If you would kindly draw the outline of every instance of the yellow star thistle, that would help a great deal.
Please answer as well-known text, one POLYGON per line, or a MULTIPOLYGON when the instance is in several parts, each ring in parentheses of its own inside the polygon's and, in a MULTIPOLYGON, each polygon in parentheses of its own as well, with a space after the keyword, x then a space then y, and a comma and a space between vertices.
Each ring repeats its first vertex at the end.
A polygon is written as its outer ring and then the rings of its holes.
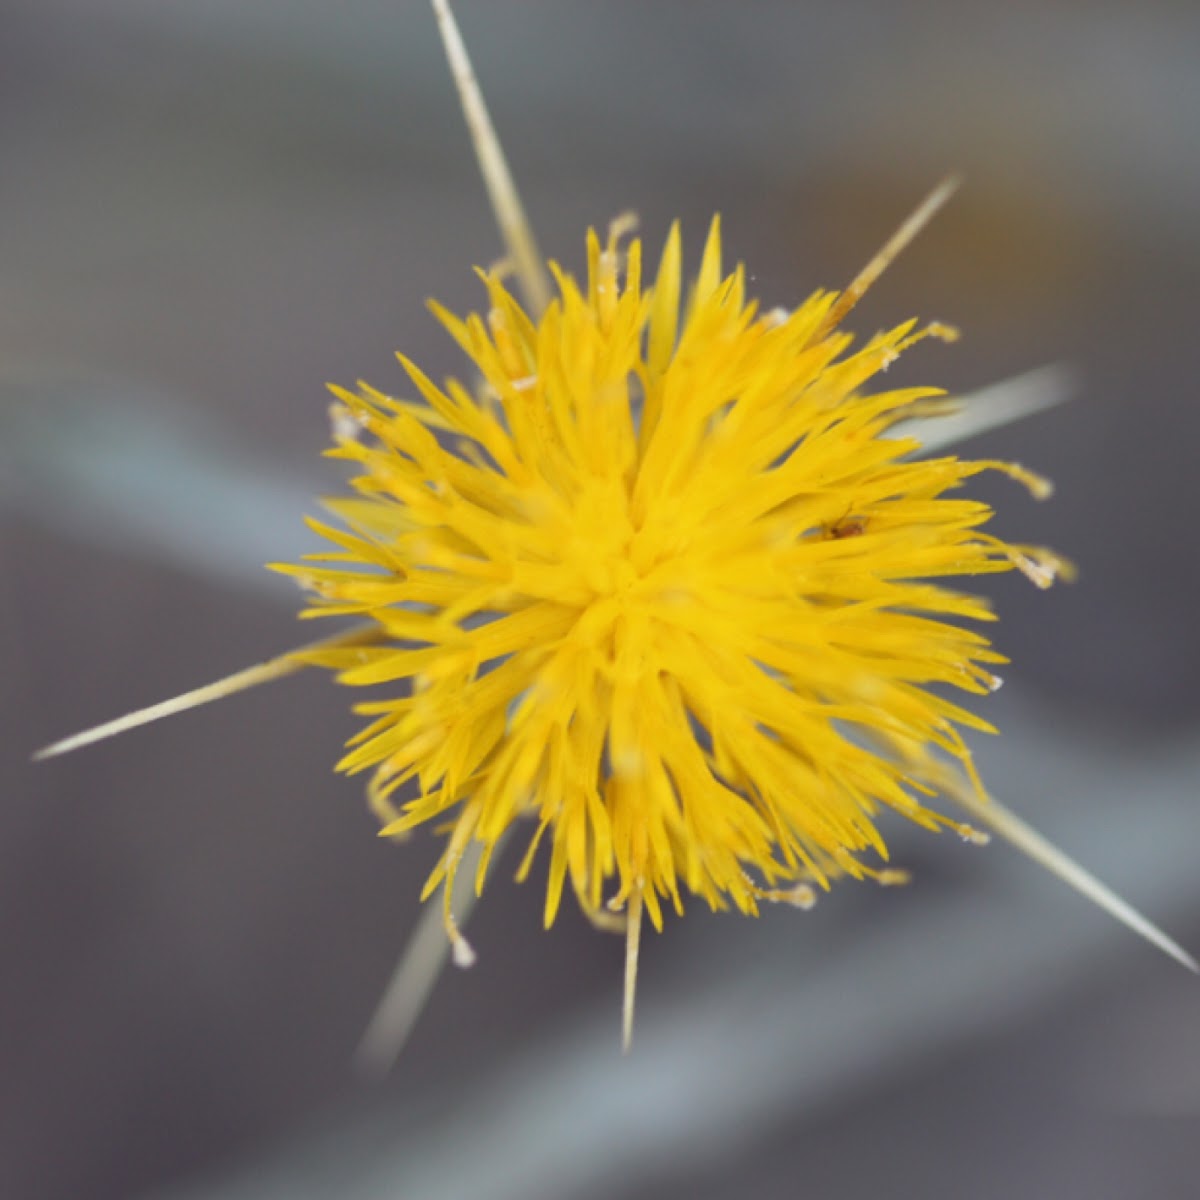
MULTIPOLYGON (((642 247, 622 218, 604 243, 588 233, 586 288, 551 262, 556 299, 447 1, 432 0, 488 192, 527 307, 508 291, 503 270, 482 271, 488 314, 461 319, 430 304, 479 376, 474 391, 452 379, 440 388, 402 356, 419 401, 335 388, 333 455, 357 464, 356 496, 327 502, 345 528, 310 523, 339 549, 275 568, 298 577, 313 599, 303 616, 363 616, 354 628, 45 747, 43 759, 311 666, 331 667, 348 686, 392 685, 395 695, 356 706, 370 721, 339 765, 345 772, 373 771, 368 793, 389 837, 431 822, 449 838, 422 898, 442 887, 444 928, 460 965, 474 958, 454 919, 455 874, 471 861, 479 893, 497 846, 523 817, 532 832, 517 878, 528 877, 540 842, 549 842, 545 924, 554 921, 566 882, 593 923, 626 931, 624 1039, 630 1041, 642 911, 661 929, 664 901, 681 913, 684 892, 753 915, 764 900, 806 907, 840 875, 898 883, 875 819, 888 807, 927 829, 948 826, 976 842, 987 836, 935 810, 941 795, 1187 967, 1198 969, 1188 952, 983 790, 959 729, 993 730, 946 693, 993 691, 1001 657, 982 634, 961 624, 993 619, 985 601, 934 581, 1018 569, 1043 588, 1067 568, 1051 551, 1005 543, 985 531, 990 508, 952 493, 982 470, 1002 471, 1044 498, 1049 484, 1014 463, 919 457, 909 421, 953 411, 938 388, 871 391, 868 383, 917 340, 957 336, 945 325, 905 323, 855 349, 841 321, 953 190, 953 180, 936 188, 842 293, 817 292, 793 312, 765 311, 746 298, 743 268, 722 274, 720 226, 714 219, 696 277, 683 300, 679 227, 671 228, 652 287, 642 288, 642 247)), ((443 956, 423 922, 360 1048, 362 1064, 375 1070, 395 1057, 427 997, 443 956)))
POLYGON ((909 321, 851 352, 851 337, 829 326, 838 295, 819 292, 790 314, 763 313, 745 297, 743 268, 722 274, 719 224, 714 221, 687 304, 681 307, 680 231, 671 229, 653 287, 641 286, 641 242, 589 236, 586 286, 551 264, 559 295, 534 322, 493 272, 483 273, 489 312, 462 320, 430 306, 482 377, 475 393, 453 379, 440 389, 409 360, 401 360, 423 404, 335 388, 342 410, 334 455, 356 464, 359 499, 329 504, 352 532, 312 524, 340 548, 291 571, 315 597, 305 616, 362 615, 379 626, 385 645, 308 651, 303 660, 335 669, 346 685, 411 684, 401 695, 357 706, 374 719, 339 765, 346 771, 374 770, 370 791, 394 835, 432 821, 449 822, 449 843, 425 890, 451 889, 467 844, 483 843, 475 887, 482 888, 492 849, 518 818, 536 822, 519 877, 528 875, 539 840, 550 842, 545 922, 553 922, 567 880, 588 915, 636 905, 661 929, 663 900, 682 912, 682 891, 753 914, 763 898, 804 897, 836 875, 878 875, 861 855, 888 856, 874 819, 886 806, 929 828, 950 823, 926 803, 945 756, 972 770, 958 727, 992 728, 944 696, 937 684, 985 694, 1003 657, 959 621, 992 619, 985 602, 930 581, 1020 568, 1048 583, 1061 563, 1047 551, 1007 545, 984 531, 988 506, 948 494, 982 469, 1000 469, 1044 493, 1043 481, 1008 463, 913 458, 918 442, 889 433, 943 392, 929 387, 867 393, 866 384, 917 339, 952 331, 909 321), (391 797, 412 782, 420 794, 394 812, 391 797))

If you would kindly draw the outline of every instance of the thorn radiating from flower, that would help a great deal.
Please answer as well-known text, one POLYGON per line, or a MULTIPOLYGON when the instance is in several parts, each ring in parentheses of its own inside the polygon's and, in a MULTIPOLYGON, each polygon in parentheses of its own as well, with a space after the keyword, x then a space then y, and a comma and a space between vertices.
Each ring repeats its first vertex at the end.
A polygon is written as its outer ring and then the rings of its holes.
POLYGON ((879 251, 836 299, 824 320, 820 332, 825 333, 837 327, 890 265, 956 192, 962 180, 957 174, 944 178, 898 228, 879 251))
POLYGON ((37 751, 33 756, 36 762, 73 751, 128 731, 293 674, 307 665, 300 655, 332 650, 336 648, 353 652, 353 648, 379 641, 385 634, 377 624, 362 624, 260 664, 242 670, 211 683, 60 740, 37 751))
POLYGON ((625 1053, 629 1052, 632 1042, 642 922, 643 896, 643 886, 640 882, 631 892, 627 906, 624 981, 622 1013, 622 1048, 625 1053))
POLYGON ((1194 973, 1200 973, 1200 966, 1195 958, 1101 881, 1069 857, 1014 813, 993 800, 981 798, 973 789, 964 787, 961 779, 945 772, 938 781, 947 796, 1000 836, 1128 928, 1194 973))
POLYGON ((501 145, 494 129, 463 40, 447 0, 432 0, 447 57, 459 94, 482 174, 501 234, 509 253, 527 304, 535 314, 544 310, 551 297, 550 281, 501 145))
MULTIPOLYGON (((449 957, 456 957, 456 965, 462 966, 464 938, 452 943, 446 938, 440 913, 428 907, 422 913, 416 929, 360 1042, 355 1055, 355 1063, 361 1074, 379 1077, 391 1068, 400 1049, 404 1045, 449 957)), ((464 921, 475 899, 474 892, 460 888, 451 899, 456 922, 464 921)), ((475 843, 465 851, 463 867, 468 876, 476 869, 483 848, 475 843)))
POLYGON ((975 436, 1063 403, 1074 390, 1073 374, 1059 364, 1042 367, 943 403, 938 410, 902 423, 893 429, 892 436, 913 437, 921 446, 921 453, 926 454, 958 444, 975 436))

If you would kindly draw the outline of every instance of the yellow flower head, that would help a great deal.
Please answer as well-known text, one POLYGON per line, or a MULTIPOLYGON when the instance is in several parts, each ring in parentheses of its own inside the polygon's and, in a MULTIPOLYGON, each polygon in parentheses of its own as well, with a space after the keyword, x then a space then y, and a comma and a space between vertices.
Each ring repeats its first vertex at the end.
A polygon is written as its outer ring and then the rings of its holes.
MULTIPOLYGON (((745 296, 743 269, 724 275, 716 220, 685 300, 678 228, 670 231, 652 287, 642 288, 642 247, 620 220, 603 244, 589 233, 585 286, 552 264, 553 292, 447 2, 432 0, 493 206, 528 307, 523 309, 498 271, 482 272, 488 311, 464 320, 431 306, 472 364, 470 387, 453 379, 440 388, 402 357, 419 400, 336 389, 334 455, 357 464, 356 497, 328 502, 344 528, 312 524, 338 548, 289 567, 313 597, 305 616, 360 615, 360 626, 46 747, 45 758, 317 664, 352 686, 385 685, 392 694, 357 706, 371 719, 340 764, 347 772, 372 771, 369 793, 389 836, 432 822, 449 840, 424 894, 444 887, 444 922, 459 963, 472 959, 451 911, 456 871, 470 861, 480 891, 495 848, 524 817, 531 835, 518 877, 529 874, 540 843, 549 843, 545 923, 553 922, 567 882, 593 922, 626 930, 625 1041, 630 1034, 642 912, 661 928, 664 901, 682 912, 684 892, 752 914, 763 900, 806 906, 839 875, 898 882, 875 819, 888 807, 920 825, 983 837, 930 807, 940 793, 1192 970, 1196 961, 1112 891, 984 793, 959 730, 992 728, 948 696, 994 690, 1000 656, 971 623, 992 619, 985 602, 943 581, 1016 568, 1046 587, 1066 565, 1049 551, 1007 544, 985 531, 989 507, 958 495, 957 486, 982 470, 1002 470, 1044 497, 1047 483, 1012 463, 920 457, 910 421, 948 411, 939 389, 880 390, 871 381, 920 338, 953 339, 949 328, 908 322, 854 349, 841 320, 953 189, 950 181, 934 191, 843 293, 817 293, 792 312, 761 310, 745 296)), ((419 932, 362 1045, 366 1066, 390 1062, 412 1025, 439 965, 419 932)))
POLYGON ((447 847, 425 890, 450 889, 467 845, 483 843, 476 884, 481 889, 491 851, 517 821, 532 818, 523 878, 541 841, 550 843, 545 923, 553 922, 566 881, 589 916, 624 908, 661 926, 664 901, 681 912, 684 892, 752 914, 764 898, 804 901, 836 875, 875 876, 887 852, 875 819, 887 807, 926 827, 953 824, 926 804, 948 758, 971 770, 959 727, 991 728, 948 698, 946 688, 985 694, 999 683, 990 669, 1002 660, 983 635, 960 623, 992 619, 985 602, 934 581, 1020 568, 1044 585, 1060 565, 1049 552, 1008 545, 984 531, 990 508, 958 494, 958 485, 986 468, 1003 470, 1044 495, 1044 483, 1012 464, 914 458, 921 446, 896 426, 936 405, 939 389, 871 390, 872 380, 916 340, 952 331, 909 321, 855 349, 838 327, 838 294, 819 291, 793 312, 763 312, 745 296, 743 268, 722 272, 719 224, 714 220, 697 275, 682 303, 679 228, 670 231, 653 286, 642 286, 642 247, 618 221, 604 244, 590 232, 584 285, 551 263, 558 295, 534 321, 494 272, 482 272, 489 309, 464 320, 430 306, 479 374, 477 388, 451 379, 441 388, 402 357, 419 402, 394 399, 366 386, 338 394, 335 456, 355 463, 358 498, 329 503, 351 532, 313 523, 338 549, 292 571, 314 597, 306 616, 359 614, 377 625, 383 644, 309 652, 348 686, 390 685, 394 695, 357 706, 372 718, 340 765, 346 771, 373 770, 370 792, 392 835, 432 821, 449 831, 447 847), (407 784, 417 796, 391 805, 407 784))

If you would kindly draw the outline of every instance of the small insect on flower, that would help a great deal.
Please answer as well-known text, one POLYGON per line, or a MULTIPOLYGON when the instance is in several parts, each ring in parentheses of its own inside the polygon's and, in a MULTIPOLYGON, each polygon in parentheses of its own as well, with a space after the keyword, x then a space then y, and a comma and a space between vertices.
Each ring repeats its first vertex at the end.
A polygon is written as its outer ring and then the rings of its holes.
POLYGON ((982 841, 980 830, 940 810, 946 800, 1021 847, 1183 962, 1185 953, 986 795, 961 731, 993 728, 949 693, 984 696, 1000 684, 993 668, 1005 661, 978 627, 994 617, 958 580, 1017 569, 1043 588, 1069 568, 1048 549, 1007 543, 986 530, 992 511, 960 490, 982 471, 1002 472, 1044 498, 1048 484, 1017 464, 920 455, 923 443, 904 429, 948 410, 940 388, 878 389, 877 375, 922 339, 954 340, 947 326, 906 321, 857 345, 841 325, 864 292, 953 190, 943 183, 844 292, 817 292, 788 312, 764 312, 747 295, 743 267, 724 268, 719 221, 713 219, 694 278, 684 284, 680 227, 673 226, 651 272, 628 218, 586 238, 586 275, 541 263, 446 4, 435 5, 510 255, 509 267, 480 272, 486 306, 466 318, 429 306, 465 357, 466 376, 439 384, 403 356, 411 398, 335 387, 334 456, 354 465, 354 496, 326 502, 341 524, 309 523, 333 548, 277 569, 296 576, 310 598, 304 617, 358 617, 363 624, 238 677, 236 687, 306 665, 328 668, 349 688, 385 690, 355 707, 368 721, 338 766, 369 774, 368 795, 389 837, 432 826, 447 838, 423 896, 442 891, 444 927, 460 964, 474 958, 452 914, 456 879, 466 860, 480 892, 497 848, 518 825, 529 831, 517 878, 530 876, 540 849, 547 862, 544 921, 552 924, 566 891, 595 924, 627 931, 624 1037, 629 1042, 642 918, 661 930, 666 908, 682 914, 687 898, 753 915, 765 901, 806 907, 843 877, 898 883, 878 821, 888 809, 923 827, 982 841), (514 268, 525 303, 507 285, 514 268))

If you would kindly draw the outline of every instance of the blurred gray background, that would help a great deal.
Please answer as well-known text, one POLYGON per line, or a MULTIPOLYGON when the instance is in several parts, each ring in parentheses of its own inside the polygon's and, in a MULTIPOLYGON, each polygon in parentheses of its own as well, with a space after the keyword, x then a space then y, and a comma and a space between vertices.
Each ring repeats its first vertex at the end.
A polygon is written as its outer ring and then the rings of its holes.
MULTIPOLYGON (((340 475, 318 457, 327 440, 325 380, 400 388, 397 347, 437 375, 462 366, 422 304, 430 294, 461 310, 481 299, 471 268, 500 252, 427 5, 409 0, 1 0, 0 32, 0 1195, 6 1200, 419 1198, 862 1197, 1194 1197, 1200 1162, 1200 984, 1010 852, 887 828, 916 883, 897 892, 845 885, 808 914, 774 911, 757 923, 693 910, 645 945, 635 1054, 617 1055, 621 947, 566 911, 550 934, 540 931, 541 889, 497 873, 471 929, 479 965, 445 977, 396 1072, 381 1086, 355 1079, 349 1059, 418 913, 416 895, 437 848, 428 836, 399 848, 376 841, 360 788, 329 770, 353 724, 346 695, 315 674, 33 768, 28 753, 56 737, 196 685, 297 644, 295 589, 260 568, 305 549, 301 517, 340 475)), ((1191 947, 1200 950, 1200 877, 1195 868, 1200 646, 1196 616, 1200 336, 1200 13, 1194 3, 619 0, 459 0, 458 15, 545 250, 578 269, 584 228, 633 207, 652 243, 678 215, 693 253, 713 209, 768 306, 846 282, 937 177, 958 167, 967 186, 855 314, 863 333, 917 313, 959 323, 964 342, 916 349, 890 378, 967 389, 1056 360, 1078 370, 1073 403, 977 441, 970 451, 1018 459, 1054 477, 1059 495, 1040 507, 1003 482, 983 484, 1005 536, 1048 542, 1079 560, 1080 583, 1044 594, 1008 578, 994 582, 1009 684, 984 707, 1006 732, 978 748, 992 788, 1191 947)))

